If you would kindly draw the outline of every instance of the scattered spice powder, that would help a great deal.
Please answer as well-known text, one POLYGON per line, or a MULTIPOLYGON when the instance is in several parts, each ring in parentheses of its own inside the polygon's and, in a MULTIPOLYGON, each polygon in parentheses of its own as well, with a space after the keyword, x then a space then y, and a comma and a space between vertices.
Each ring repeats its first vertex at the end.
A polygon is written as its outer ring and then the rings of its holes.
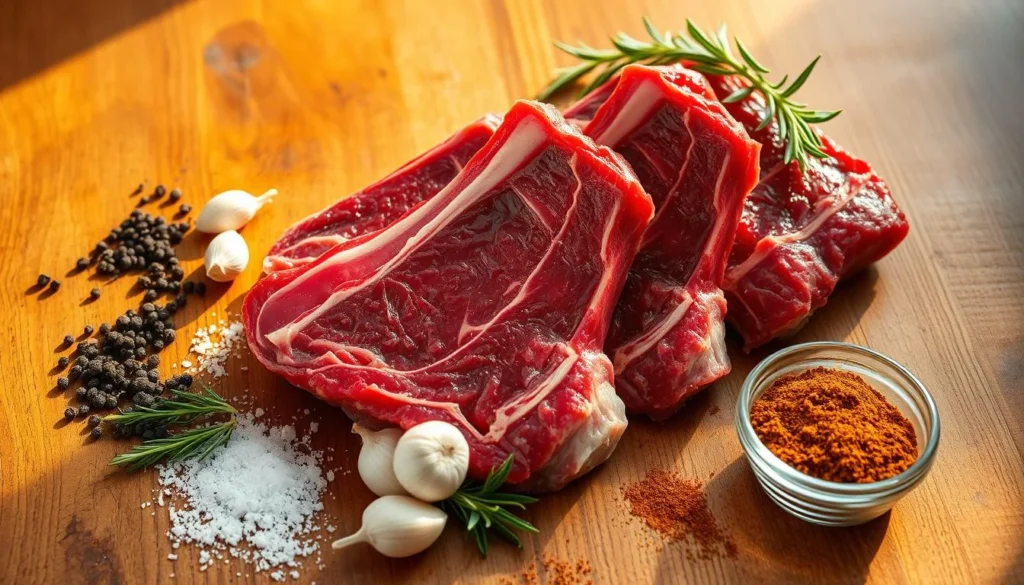
POLYGON ((828 481, 848 483, 865 483, 883 480, 896 475, 907 469, 917 459, 917 438, 913 425, 875 389, 859 375, 845 370, 817 367, 800 373, 781 376, 756 400, 751 411, 752 426, 760 439, 771 452, 801 472, 828 481))
POLYGON ((588 577, 592 570, 589 562, 584 559, 574 562, 545 557, 543 561, 543 564, 547 585, 592 585, 593 581, 588 577))
POLYGON ((503 577, 498 581, 503 585, 539 585, 543 583, 547 585, 593 585, 593 581, 590 576, 593 571, 591 564, 585 559, 579 559, 575 562, 557 559, 549 556, 545 556, 542 565, 543 571, 539 572, 536 563, 531 563, 517 578, 511 577, 503 577))
POLYGON ((682 542, 692 545, 685 553, 689 559, 708 559, 716 557, 736 557, 737 551, 734 541, 720 527, 712 514, 701 481, 682 478, 676 473, 660 469, 649 471, 643 480, 629 484, 623 488, 624 499, 629 503, 631 514, 640 519, 670 542, 682 542))

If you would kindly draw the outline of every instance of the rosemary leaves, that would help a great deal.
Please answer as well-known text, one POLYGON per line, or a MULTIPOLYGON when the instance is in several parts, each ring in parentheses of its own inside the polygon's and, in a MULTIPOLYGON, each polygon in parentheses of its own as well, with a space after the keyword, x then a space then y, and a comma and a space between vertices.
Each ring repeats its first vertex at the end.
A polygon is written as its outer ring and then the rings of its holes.
POLYGON ((130 471, 136 471, 150 466, 165 459, 172 462, 195 458, 201 460, 206 458, 219 447, 227 443, 237 425, 236 409, 204 384, 202 392, 194 393, 176 389, 171 391, 172 396, 151 406, 138 406, 130 410, 104 417, 103 421, 125 427, 141 425, 157 425, 163 428, 174 425, 188 425, 210 416, 227 415, 227 420, 148 440, 113 458, 110 464, 124 467, 130 471))
POLYGON ((536 498, 522 494, 499 492, 512 468, 514 458, 511 454, 498 469, 492 469, 483 484, 468 480, 455 494, 443 502, 443 507, 465 524, 467 530, 473 537, 482 556, 486 556, 488 551, 488 530, 493 529, 496 533, 521 548, 521 542, 515 531, 519 530, 536 533, 539 531, 529 522, 515 515, 513 509, 525 510, 525 505, 537 502, 536 498))
POLYGON ((595 49, 581 43, 578 47, 556 42, 558 48, 583 62, 577 65, 563 69, 538 96, 538 100, 545 100, 593 72, 598 73, 581 92, 580 97, 589 93, 613 77, 619 70, 630 64, 664 65, 683 61, 691 69, 709 75, 738 76, 746 83, 722 101, 729 103, 748 98, 755 90, 764 97, 766 105, 760 128, 764 128, 774 120, 778 123, 780 139, 786 142, 784 157, 786 163, 796 161, 802 170, 806 167, 807 157, 827 158, 820 138, 811 125, 823 123, 835 118, 841 111, 814 111, 792 97, 805 84, 821 57, 816 57, 790 82, 787 74, 774 84, 765 77, 771 71, 757 61, 738 38, 734 39, 738 55, 733 53, 724 25, 716 34, 708 34, 687 19, 686 33, 660 33, 647 18, 643 18, 644 25, 651 42, 640 41, 620 32, 611 38, 614 49, 595 49))

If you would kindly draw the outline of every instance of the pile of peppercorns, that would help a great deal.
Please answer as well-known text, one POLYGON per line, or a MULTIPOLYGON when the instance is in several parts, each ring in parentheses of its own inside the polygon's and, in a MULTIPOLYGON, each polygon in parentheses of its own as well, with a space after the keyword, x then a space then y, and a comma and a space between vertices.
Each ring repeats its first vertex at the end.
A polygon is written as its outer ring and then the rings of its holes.
MULTIPOLYGON (((59 358, 57 366, 62 371, 70 365, 68 372, 56 380, 59 389, 67 389, 76 382, 75 396, 81 404, 78 408, 68 407, 63 415, 69 420, 87 416, 93 439, 102 437, 101 418, 92 411, 115 409, 125 399, 132 403, 121 411, 129 411, 134 407, 153 407, 168 390, 190 388, 193 381, 191 375, 183 374, 161 381, 158 369, 160 359, 157 354, 176 339, 176 330, 172 320, 173 315, 187 304, 187 294, 205 294, 204 282, 183 281, 185 275, 173 250, 190 228, 188 222, 171 223, 160 217, 135 209, 94 248, 88 258, 79 258, 75 269, 83 270, 94 264, 97 273, 117 278, 130 271, 145 271, 136 284, 145 291, 139 310, 129 309, 112 324, 104 323, 99 327, 99 336, 93 338, 94 328, 86 325, 84 332, 86 338, 75 346, 73 366, 69 356, 59 358), (176 296, 161 307, 154 302, 164 293, 176 296)), ((146 439, 166 436, 167 428, 158 426, 118 424, 113 432, 116 437, 141 436, 146 439)), ((60 283, 41 274, 36 284, 56 290, 60 283)), ((63 345, 70 349, 75 343, 74 336, 68 335, 63 338, 63 345)), ((165 190, 161 184, 151 198, 162 197, 165 190)), ((174 202, 181 198, 180 191, 176 189, 170 193, 174 202)), ((90 299, 100 297, 100 289, 92 289, 90 299)))
MULTIPOLYGON (((145 301, 156 300, 161 292, 178 293, 184 274, 172 248, 183 240, 190 227, 187 221, 169 222, 164 218, 136 209, 101 241, 97 243, 88 256, 79 258, 75 265, 75 271, 81 272, 94 265, 98 274, 116 279, 125 272, 149 269, 149 275, 139 278, 139 286, 147 291, 145 301)), ((36 285, 40 290, 47 286, 52 293, 60 289, 61 282, 45 274, 39 274, 36 285)), ((140 206, 163 197, 167 190, 163 185, 157 185, 153 194, 139 199, 140 206)), ((180 189, 173 189, 168 200, 173 203, 179 201, 182 195, 180 189)), ((176 215, 181 217, 192 211, 188 204, 181 204, 176 215)), ((90 292, 90 299, 94 300, 100 297, 101 290, 94 287, 90 292)), ((133 195, 141 193, 144 186, 140 184, 133 195)))

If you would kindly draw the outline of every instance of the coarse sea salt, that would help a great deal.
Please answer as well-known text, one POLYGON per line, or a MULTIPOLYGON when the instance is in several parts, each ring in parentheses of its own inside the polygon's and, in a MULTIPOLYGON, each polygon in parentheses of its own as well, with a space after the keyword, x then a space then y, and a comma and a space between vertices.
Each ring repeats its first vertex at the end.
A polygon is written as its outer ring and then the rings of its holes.
MULTIPOLYGON (((244 346, 244 325, 239 321, 234 321, 222 326, 212 324, 205 328, 198 328, 191 342, 190 353, 196 354, 195 372, 208 374, 214 378, 221 378, 227 374, 225 364, 232 354, 237 352, 240 347, 244 346)), ((190 360, 182 360, 181 365, 186 368, 192 368, 193 364, 190 360)))
POLYGON ((309 436, 298 437, 295 428, 290 426, 272 427, 258 423, 251 416, 238 415, 238 426, 227 444, 204 461, 189 460, 162 465, 159 472, 159 484, 165 489, 170 488, 178 499, 167 504, 172 525, 168 535, 176 549, 181 541, 200 546, 199 569, 204 570, 217 558, 225 558, 221 551, 255 565, 256 571, 270 571, 274 580, 302 565, 301 558, 316 554, 316 564, 320 565, 320 535, 314 519, 324 509, 321 499, 328 482, 321 470, 322 454, 309 448, 309 436))

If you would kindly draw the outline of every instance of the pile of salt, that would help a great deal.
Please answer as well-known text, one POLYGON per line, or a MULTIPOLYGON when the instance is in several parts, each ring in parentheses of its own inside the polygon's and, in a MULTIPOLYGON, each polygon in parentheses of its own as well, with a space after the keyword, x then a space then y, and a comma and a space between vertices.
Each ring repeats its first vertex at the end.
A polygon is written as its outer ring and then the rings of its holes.
MULTIPOLYGON (((169 506, 171 529, 168 534, 176 549, 179 542, 194 543, 200 547, 200 569, 204 570, 218 559, 223 559, 225 553, 255 564, 257 571, 272 570, 282 566, 294 569, 302 565, 300 559, 319 552, 320 537, 314 518, 323 508, 321 497, 333 473, 329 472, 326 479, 321 472, 322 454, 309 448, 309 436, 298 438, 293 426, 270 427, 260 424, 247 415, 239 415, 239 425, 229 443, 204 461, 188 460, 161 466, 159 477, 160 486, 172 489, 185 502, 183 507, 169 506)), ((293 571, 273 570, 271 576, 276 580, 293 571)))

